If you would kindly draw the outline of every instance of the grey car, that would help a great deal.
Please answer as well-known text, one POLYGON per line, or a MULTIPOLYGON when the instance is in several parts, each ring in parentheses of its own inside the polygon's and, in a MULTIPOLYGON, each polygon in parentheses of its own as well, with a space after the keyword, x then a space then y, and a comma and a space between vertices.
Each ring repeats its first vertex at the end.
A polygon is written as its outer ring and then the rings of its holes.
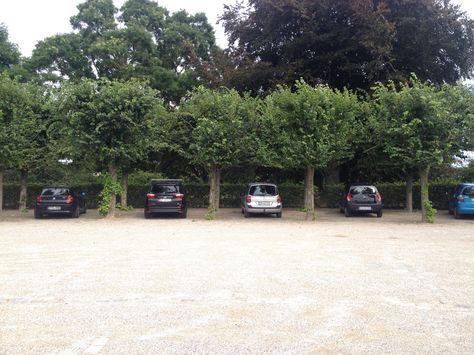
POLYGON ((375 213, 378 217, 382 217, 383 207, 381 195, 375 186, 367 184, 351 184, 342 196, 340 203, 340 210, 347 218, 355 214, 368 213, 375 213))
POLYGON ((241 207, 243 215, 247 218, 254 214, 274 214, 280 219, 282 215, 282 200, 279 194, 278 188, 275 184, 267 183, 250 183, 247 187, 246 193, 242 195, 241 207))

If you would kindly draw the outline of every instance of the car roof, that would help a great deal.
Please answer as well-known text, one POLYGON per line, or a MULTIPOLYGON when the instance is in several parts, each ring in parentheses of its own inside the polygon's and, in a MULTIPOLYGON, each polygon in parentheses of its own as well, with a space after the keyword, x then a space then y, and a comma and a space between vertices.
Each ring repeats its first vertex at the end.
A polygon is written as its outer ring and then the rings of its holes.
POLYGON ((272 183, 260 182, 252 182, 254 183, 249 183, 248 186, 263 185, 267 185, 274 186, 276 187, 277 185, 272 183))
POLYGON ((71 186, 59 185, 51 185, 43 187, 43 189, 54 188, 72 189, 72 187, 71 186))
POLYGON ((183 180, 181 179, 152 179, 151 182, 152 185, 165 184, 182 184, 183 182, 183 180))

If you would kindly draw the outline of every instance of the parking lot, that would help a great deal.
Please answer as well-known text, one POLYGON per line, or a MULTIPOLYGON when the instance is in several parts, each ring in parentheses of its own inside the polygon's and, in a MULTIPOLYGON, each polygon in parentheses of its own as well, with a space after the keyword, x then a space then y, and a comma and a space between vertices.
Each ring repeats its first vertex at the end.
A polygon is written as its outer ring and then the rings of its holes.
POLYGON ((346 218, 335 210, 317 210, 317 221, 304 221, 305 213, 285 210, 282 220, 272 217, 243 218, 238 209, 221 210, 216 221, 205 221, 205 209, 192 209, 186 220, 173 218, 144 219, 142 210, 123 212, 114 220, 99 219, 96 211, 91 211, 77 219, 61 218, 34 220, 31 215, 6 210, 0 218, 0 354, 50 353, 54 354, 111 353, 219 353, 236 354, 261 353, 474 353, 474 218, 455 220, 445 212, 440 212, 434 225, 420 224, 420 215, 386 210, 382 219, 371 216, 346 218))

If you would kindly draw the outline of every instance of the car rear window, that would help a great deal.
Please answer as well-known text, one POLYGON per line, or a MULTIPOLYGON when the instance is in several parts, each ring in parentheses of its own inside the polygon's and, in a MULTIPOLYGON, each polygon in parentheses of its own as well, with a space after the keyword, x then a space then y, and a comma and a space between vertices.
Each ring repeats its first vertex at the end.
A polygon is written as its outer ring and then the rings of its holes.
POLYGON ((377 189, 373 186, 353 186, 355 187, 351 187, 350 190, 351 195, 360 195, 358 194, 366 195, 375 194, 377 193, 377 189))
POLYGON ((474 187, 466 187, 463 192, 463 193, 461 194, 466 195, 470 197, 474 197, 474 187))
POLYGON ((70 194, 70 190, 67 188, 44 188, 41 194, 43 196, 66 196, 70 194))
POLYGON ((151 192, 157 194, 180 193, 181 192, 180 190, 180 186, 178 185, 153 185, 152 188, 151 192))
POLYGON ((254 185, 250 187, 249 195, 254 196, 275 196, 277 195, 277 191, 276 186, 270 185, 254 185))

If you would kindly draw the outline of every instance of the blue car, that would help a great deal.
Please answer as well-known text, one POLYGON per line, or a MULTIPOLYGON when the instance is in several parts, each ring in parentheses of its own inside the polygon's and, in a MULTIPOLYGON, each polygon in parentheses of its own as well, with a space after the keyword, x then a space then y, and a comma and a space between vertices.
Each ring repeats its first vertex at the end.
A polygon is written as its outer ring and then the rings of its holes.
POLYGON ((451 197, 449 201, 449 213, 454 215, 455 218, 458 219, 465 215, 474 215, 474 183, 465 183, 458 185, 455 192, 451 197))

